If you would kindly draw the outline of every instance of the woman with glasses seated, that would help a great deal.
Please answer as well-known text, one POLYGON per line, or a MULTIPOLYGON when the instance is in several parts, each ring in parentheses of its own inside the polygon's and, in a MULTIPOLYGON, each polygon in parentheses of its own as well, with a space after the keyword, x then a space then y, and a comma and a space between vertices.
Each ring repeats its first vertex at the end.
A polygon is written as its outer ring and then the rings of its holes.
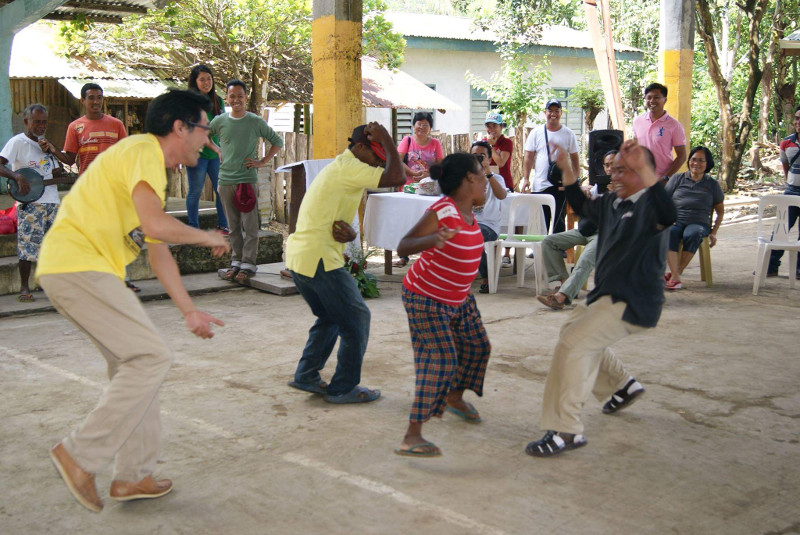
POLYGON ((713 158, 707 147, 699 146, 690 150, 688 162, 689 171, 672 175, 666 187, 677 209, 677 220, 670 229, 667 262, 670 271, 665 276, 667 290, 682 290, 681 274, 694 256, 704 237, 708 235, 711 248, 716 244, 716 234, 722 222, 724 213, 724 195, 718 182, 708 174, 714 166, 713 158), (712 209, 716 214, 712 229, 711 222, 712 209), (679 258, 679 249, 682 241, 683 248, 679 258))
MULTIPOLYGON (((471 152, 479 161, 488 181, 485 194, 486 200, 484 204, 474 208, 475 217, 482 234, 484 242, 495 241, 499 235, 502 223, 500 200, 507 198, 507 191, 504 186, 504 178, 498 174, 494 174, 489 170, 492 163, 492 146, 486 141, 475 141, 471 147, 471 152)), ((481 278, 480 293, 489 293, 487 258, 485 249, 481 256, 479 271, 481 278)))

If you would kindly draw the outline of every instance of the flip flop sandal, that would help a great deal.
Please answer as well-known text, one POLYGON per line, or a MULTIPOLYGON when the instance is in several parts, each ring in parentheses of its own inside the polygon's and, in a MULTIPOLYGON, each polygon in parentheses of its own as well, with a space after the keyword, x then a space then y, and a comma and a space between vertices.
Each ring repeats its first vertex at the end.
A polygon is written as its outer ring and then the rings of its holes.
POLYGON ((32 294, 28 293, 26 294, 21 294, 17 296, 18 303, 19 302, 32 302, 36 301, 32 294))
POLYGON ((313 383, 309 384, 301 383, 295 381, 291 381, 286 384, 291 387, 306 392, 325 395, 327 392, 327 388, 328 384, 324 381, 321 380, 317 383, 313 383))
POLYGON ((244 283, 248 281, 255 276, 255 271, 248 269, 242 269, 235 275, 234 281, 238 283, 244 283))
POLYGON ((135 285, 130 281, 125 281, 126 287, 133 291, 135 293, 139 293, 141 292, 141 288, 140 288, 135 285))
POLYGON ((469 423, 480 423, 482 420, 478 412, 475 408, 471 403, 467 403, 468 408, 466 411, 462 411, 453 407, 449 406, 449 405, 445 407, 445 411, 453 414, 461 418, 469 423))
POLYGON ((479 293, 484 294, 488 294, 489 292, 489 285, 487 284, 481 284, 480 286, 479 293))
POLYGON ((423 458, 427 458, 438 457, 442 455, 441 451, 434 443, 428 442, 422 442, 424 443, 417 444, 407 449, 395 448, 394 453, 401 456, 405 456, 423 458), (419 451, 423 448, 432 448, 437 448, 433 451, 419 451))
POLYGON ((371 390, 362 386, 356 386, 354 389, 347 393, 339 395, 333 395, 326 394, 324 398, 326 402, 334 404, 347 404, 371 402, 377 400, 381 395, 380 390, 371 390))
POLYGON ((409 261, 409 260, 402 258, 392 263, 393 268, 394 267, 404 267, 408 265, 409 261))
POLYGON ((585 446, 588 442, 583 435, 579 434, 574 435, 573 440, 567 443, 556 431, 548 430, 540 440, 529 443, 526 448, 526 453, 532 456, 539 457, 551 457, 562 453, 568 450, 575 449, 585 446))
POLYGON ((236 276, 239 272, 241 268, 232 266, 221 276, 222 279, 228 281, 233 281, 236 276))

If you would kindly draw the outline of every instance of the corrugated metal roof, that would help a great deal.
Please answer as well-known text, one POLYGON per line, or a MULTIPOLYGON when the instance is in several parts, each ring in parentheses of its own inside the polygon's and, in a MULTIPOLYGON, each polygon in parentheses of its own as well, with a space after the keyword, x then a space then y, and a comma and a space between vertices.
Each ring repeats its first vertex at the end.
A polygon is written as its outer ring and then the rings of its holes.
POLYGON ((795 48, 800 46, 800 29, 795 31, 789 35, 780 40, 781 47, 788 47, 784 45, 787 45, 790 47, 795 48))
MULTIPOLYGON (((153 99, 171 88, 177 88, 184 89, 186 85, 184 81, 160 80, 107 79, 102 80, 103 95, 107 98, 130 98, 153 99)), ((66 78, 61 78, 57 81, 63 86, 77 99, 81 98, 80 92, 83 85, 90 82, 98 82, 97 78, 84 79, 66 78)))
POLYGON ((428 87, 405 72, 378 68, 376 60, 370 57, 362 57, 362 103, 368 107, 385 108, 432 109, 452 111, 458 111, 463 110, 459 105, 428 87))
MULTIPOLYGON (((395 31, 405 36, 441 39, 496 42, 497 36, 494 32, 481 30, 474 26, 474 22, 471 18, 446 15, 418 14, 390 12, 384 15, 386 19, 392 23, 395 31)), ((542 46, 592 49, 592 40, 589 32, 576 30, 562 26, 548 26, 543 28, 541 38, 537 44, 542 46)), ((641 50, 623 44, 615 43, 615 50, 619 52, 641 52, 641 50)))
POLYGON ((121 69, 112 61, 100 59, 79 59, 65 56, 57 52, 55 45, 58 29, 55 23, 40 22, 27 27, 16 34, 12 46, 9 70, 9 76, 15 78, 76 78, 99 79, 111 78, 132 80, 139 79, 155 80, 160 78, 158 71, 143 69, 121 69))

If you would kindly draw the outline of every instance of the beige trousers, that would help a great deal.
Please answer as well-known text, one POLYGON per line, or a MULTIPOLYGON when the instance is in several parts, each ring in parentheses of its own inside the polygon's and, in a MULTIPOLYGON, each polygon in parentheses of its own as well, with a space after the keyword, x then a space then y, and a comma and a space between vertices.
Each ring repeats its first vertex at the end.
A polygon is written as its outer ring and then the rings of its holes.
MULTIPOLYGON (((233 201, 237 185, 230 186, 218 186, 218 191, 229 225, 229 236, 231 247, 231 265, 256 272, 257 268, 258 238, 260 227, 258 205, 251 212, 243 213, 236 208, 233 201)), ((257 199, 258 197, 258 184, 252 184, 257 199)))
POLYGON ((159 409, 159 390, 173 360, 172 354, 146 314, 139 299, 114 275, 96 272, 41 275, 39 282, 56 309, 85 333, 101 352, 107 363, 110 382, 96 406, 79 428, 71 433, 63 442, 64 447, 83 469, 93 473, 97 472, 113 461, 113 480, 138 481, 154 472, 159 452, 161 431, 159 409))
POLYGON ((574 309, 561 330, 545 385, 542 409, 541 428, 575 434, 583 432, 583 425, 580 419, 581 410, 591 394, 602 401, 624 386, 629 375, 609 346, 627 336, 646 329, 621 320, 627 304, 621 301, 613 304, 610 296, 603 296, 588 306, 581 304, 574 309))

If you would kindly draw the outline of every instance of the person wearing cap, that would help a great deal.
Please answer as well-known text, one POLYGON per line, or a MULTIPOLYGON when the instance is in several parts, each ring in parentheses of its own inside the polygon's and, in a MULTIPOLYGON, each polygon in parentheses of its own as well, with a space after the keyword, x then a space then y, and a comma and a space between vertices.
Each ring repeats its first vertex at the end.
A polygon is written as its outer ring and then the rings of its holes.
POLYGON ((667 100, 667 87, 658 83, 652 83, 645 88, 644 95, 646 112, 634 118, 633 125, 634 139, 653 153, 656 161, 656 173, 666 183, 673 174, 677 173, 687 159, 685 131, 681 123, 670 115, 664 108, 667 100), (675 155, 673 159, 673 149, 675 155))
POLYGON ((286 249, 286 265, 299 291, 317 318, 309 333, 309 337, 289 386, 308 392, 324 395, 325 401, 338 404, 374 401, 380 397, 380 391, 360 386, 362 362, 369 336, 370 312, 353 277, 344 267, 345 244, 356 238, 356 233, 348 223, 354 219, 365 188, 398 187, 404 185, 405 177, 401 161, 390 133, 376 121, 354 129, 348 148, 321 171, 310 186, 301 203, 295 232, 288 237, 286 249), (339 338, 336 369, 329 383, 323 381, 320 374, 339 338))
MULTIPOLYGON (((550 99, 545 106, 545 114, 546 122, 544 126, 537 126, 531 130, 524 147, 523 175, 519 191, 526 191, 549 194, 554 196, 556 217, 553 227, 553 233, 565 232, 564 220, 566 208, 566 199, 563 187, 551 183, 548 179, 548 171, 551 163, 556 161, 557 155, 553 146, 557 145, 563 147, 568 151, 570 160, 575 176, 579 176, 580 171, 579 164, 577 139, 573 131, 560 123, 562 112, 562 104, 556 99, 550 99), (534 177, 531 185, 528 178, 532 169, 534 173, 534 177)), ((545 208, 545 218, 548 226, 550 219, 549 208, 545 208)))
POLYGON ((513 141, 503 135, 503 130, 506 126, 502 115, 495 111, 491 111, 486 114, 485 126, 487 134, 482 140, 489 142, 492 148, 491 165, 496 165, 499 169, 498 174, 503 178, 505 186, 508 190, 513 191, 514 187, 514 182, 511 173, 511 155, 513 151, 513 141))
POLYGON ((232 112, 218 115, 210 122, 210 136, 219 136, 221 150, 211 141, 206 146, 220 154, 220 165, 218 191, 229 226, 229 236, 232 250, 230 267, 221 278, 228 281, 245 282, 255 275, 257 268, 258 236, 260 228, 258 209, 243 210, 236 198, 237 191, 252 188, 252 192, 247 192, 246 196, 258 197, 258 183, 257 168, 265 167, 283 146, 283 140, 261 117, 246 110, 247 88, 242 81, 233 79, 226 83, 226 98, 232 112), (258 142, 261 137, 271 145, 263 158, 257 159, 258 142))
MULTIPOLYGON (((496 111, 489 111, 486 116, 485 125, 487 134, 483 140, 488 142, 491 146, 491 165, 497 165, 499 169, 498 173, 503 179, 504 185, 509 191, 513 191, 515 186, 511 173, 511 155, 513 152, 513 141, 503 135, 503 130, 506 126, 502 115, 496 111)), ((510 249, 505 247, 501 265, 511 267, 510 249)))

